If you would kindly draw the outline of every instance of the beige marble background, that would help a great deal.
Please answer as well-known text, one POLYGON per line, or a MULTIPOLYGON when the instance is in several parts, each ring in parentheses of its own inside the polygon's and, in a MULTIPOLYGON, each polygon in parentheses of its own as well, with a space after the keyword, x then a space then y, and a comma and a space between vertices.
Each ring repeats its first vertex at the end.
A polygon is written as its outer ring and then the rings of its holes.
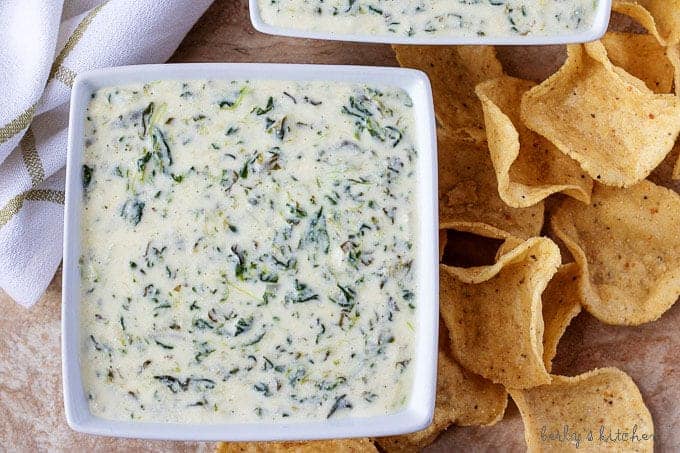
MULTIPOLYGON (((0 292, 0 451, 92 451, 111 452, 148 451, 179 452, 212 451, 214 444, 135 441, 82 435, 72 432, 65 423, 61 388, 60 323, 61 274, 58 273, 42 300, 31 310, 22 309, 0 292)), ((680 303, 658 321, 636 328, 605 326, 586 314, 581 314, 569 328, 559 347, 554 373, 573 375, 601 366, 616 366, 630 374, 639 386, 655 420, 658 452, 680 451, 680 303)), ((187 37, 173 58, 172 62, 270 62, 354 64, 396 66, 392 50, 387 46, 301 40, 265 36, 254 31, 248 22, 247 0, 217 0, 187 37)), ((503 421, 491 428, 452 428, 427 450, 431 452, 460 451, 524 451, 523 428, 517 409, 511 404, 503 421)), ((559 47, 504 48, 498 50, 507 72, 539 81, 561 64, 565 52, 559 47)))

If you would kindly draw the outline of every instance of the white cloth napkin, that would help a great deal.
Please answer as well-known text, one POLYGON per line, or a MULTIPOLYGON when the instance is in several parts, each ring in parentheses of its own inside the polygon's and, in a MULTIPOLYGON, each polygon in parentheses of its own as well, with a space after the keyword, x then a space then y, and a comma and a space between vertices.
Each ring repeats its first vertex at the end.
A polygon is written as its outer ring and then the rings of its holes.
POLYGON ((63 191, 70 90, 76 74, 93 68, 146 63, 159 63, 167 60, 196 21, 213 1, 206 0, 0 0, 0 194, 0 288, 21 305, 30 306, 38 300, 51 280, 62 258, 63 191))

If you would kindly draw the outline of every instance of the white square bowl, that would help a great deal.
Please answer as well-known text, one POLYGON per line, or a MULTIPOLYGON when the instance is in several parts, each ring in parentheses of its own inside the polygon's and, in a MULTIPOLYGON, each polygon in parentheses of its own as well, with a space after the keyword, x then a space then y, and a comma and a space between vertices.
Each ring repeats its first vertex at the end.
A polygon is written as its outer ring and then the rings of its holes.
POLYGON ((448 37, 444 36, 434 37, 418 37, 414 38, 393 36, 380 36, 356 33, 352 34, 343 34, 330 32, 312 31, 275 26, 265 23, 260 12, 258 0, 249 0, 249 12, 253 27, 258 31, 266 34, 300 38, 390 44, 433 45, 549 45, 579 43, 597 40, 605 34, 609 23, 612 0, 599 0, 592 27, 581 31, 551 36, 521 36, 517 35, 504 37, 448 37))
POLYGON ((430 82, 424 73, 410 69, 342 66, 251 64, 176 64, 135 66, 95 70, 77 76, 72 91, 68 140, 64 242, 62 315, 62 365, 65 411, 69 427, 80 432, 110 436, 173 440, 236 441, 292 440, 395 435, 416 431, 427 427, 432 419, 436 386, 438 326, 438 243, 436 130, 430 82), (103 87, 159 80, 189 80, 194 79, 245 80, 328 81, 399 87, 408 92, 413 101, 418 151, 417 180, 418 237, 417 242, 418 305, 416 311, 415 371, 409 402, 403 410, 392 415, 363 418, 346 418, 309 422, 274 423, 181 424, 113 421, 97 417, 90 412, 82 381, 80 361, 80 275, 78 265, 80 253, 80 230, 82 187, 81 176, 85 116, 92 92, 103 87))

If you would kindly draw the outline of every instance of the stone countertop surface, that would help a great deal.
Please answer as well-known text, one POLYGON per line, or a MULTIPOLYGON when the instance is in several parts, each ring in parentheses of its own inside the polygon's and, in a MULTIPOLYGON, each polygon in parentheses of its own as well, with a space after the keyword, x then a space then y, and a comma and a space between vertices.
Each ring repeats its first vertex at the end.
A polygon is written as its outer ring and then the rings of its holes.
MULTIPOLYGON (((214 450, 214 443, 165 442, 117 439, 77 434, 67 427, 64 415, 61 382, 60 337, 61 272, 58 272, 41 301, 30 310, 20 307, 4 294, 0 294, 0 451, 123 451, 204 452, 214 450)), ((658 321, 636 328, 605 326, 584 312, 574 320, 560 344, 554 368, 556 374, 575 375, 597 367, 616 366, 631 375, 639 387, 655 421, 657 451, 668 452, 680 450, 680 308, 678 303, 658 321)), ((170 62, 274 62, 397 66, 390 46, 291 39, 261 35, 250 26, 246 0, 217 0, 191 31, 170 62)), ((428 448, 427 452, 464 451, 525 451, 522 422, 516 407, 511 403, 503 421, 492 427, 451 428, 428 448)), ((499 56, 509 74, 540 81, 560 66, 565 56, 563 47, 499 48, 499 56)))

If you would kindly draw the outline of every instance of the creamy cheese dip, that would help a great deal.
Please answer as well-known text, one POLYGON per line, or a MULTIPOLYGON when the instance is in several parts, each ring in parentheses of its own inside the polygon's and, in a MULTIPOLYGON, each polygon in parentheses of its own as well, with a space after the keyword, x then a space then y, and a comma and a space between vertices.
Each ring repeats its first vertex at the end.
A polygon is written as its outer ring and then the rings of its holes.
POLYGON ((266 24, 284 28, 349 35, 354 34, 382 36, 413 37, 474 37, 543 36, 563 35, 592 27, 599 0, 258 0, 260 15, 266 24))
POLYGON ((325 82, 164 81, 147 84, 99 89, 87 108, 83 179, 81 279, 81 364, 85 390, 93 414, 109 419, 191 423, 304 420, 381 415, 397 412, 407 403, 413 378, 417 281, 414 243, 416 239, 414 114, 411 101, 404 90, 325 82))

